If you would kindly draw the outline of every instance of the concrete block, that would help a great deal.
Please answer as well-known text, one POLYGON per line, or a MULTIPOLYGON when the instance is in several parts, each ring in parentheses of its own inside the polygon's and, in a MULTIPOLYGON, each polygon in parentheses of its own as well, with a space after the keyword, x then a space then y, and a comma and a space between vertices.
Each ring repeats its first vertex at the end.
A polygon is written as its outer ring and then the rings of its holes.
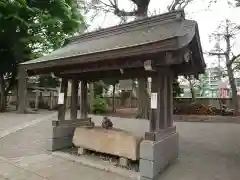
POLYGON ((86 149, 93 150, 99 152, 115 155, 121 157, 122 157, 133 160, 137 160, 140 158, 139 155, 140 142, 142 141, 142 138, 137 136, 132 133, 119 129, 104 129, 100 127, 95 127, 93 128, 76 128, 74 133, 73 140, 73 144, 77 147, 81 147, 86 149))
POLYGON ((159 177, 157 176, 153 178, 150 178, 141 176, 140 179, 141 180, 159 180, 159 177))
POLYGON ((47 148, 47 150, 52 151, 61 149, 71 147, 72 145, 72 141, 74 130, 76 128, 68 127, 63 127, 56 126, 52 127, 52 131, 51 135, 47 140, 46 144, 47 148))
POLYGON ((179 137, 178 133, 174 133, 170 135, 159 141, 155 142, 153 141, 143 140, 140 145, 140 158, 143 159, 155 161, 153 160, 157 159, 162 156, 162 154, 168 153, 168 152, 172 150, 172 147, 177 147, 176 151, 178 151, 178 141, 179 137))
POLYGON ((157 142, 146 141, 142 141, 141 145, 140 146, 140 172, 142 177, 145 178, 153 179, 161 173, 167 166, 175 161, 178 157, 178 152, 179 148, 178 141, 179 137, 178 133, 173 133, 175 134, 171 134, 165 138, 157 142))
POLYGON ((61 149, 67 148, 72 146, 72 137, 63 137, 59 138, 51 138, 47 139, 47 150, 49 151, 53 151, 61 149))
POLYGON ((49 138, 58 138, 66 136, 73 136, 74 130, 76 128, 68 127, 61 127, 55 126, 57 127, 53 127, 52 135, 53 136, 49 138))
POLYGON ((143 140, 140 145, 140 158, 143 159, 151 160, 153 161, 155 156, 154 153, 155 153, 154 148, 154 144, 157 142, 147 140, 143 140))
POLYGON ((153 178, 155 175, 156 170, 156 166, 154 161, 150 161, 141 159, 140 160, 139 168, 141 176, 150 177, 148 178, 153 178))
POLYGON ((139 167, 141 175, 144 175, 146 177, 153 178, 158 174, 164 170, 164 169, 168 164, 168 158, 164 157, 161 160, 153 161, 146 160, 140 159, 140 167, 139 167))

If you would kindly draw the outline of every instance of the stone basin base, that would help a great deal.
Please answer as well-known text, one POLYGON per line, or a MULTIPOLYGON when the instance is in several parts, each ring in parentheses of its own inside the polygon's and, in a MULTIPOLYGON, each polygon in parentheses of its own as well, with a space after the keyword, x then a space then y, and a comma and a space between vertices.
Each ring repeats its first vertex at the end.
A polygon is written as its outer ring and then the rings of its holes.
POLYGON ((73 144, 77 147, 78 147, 103 153, 114 155, 132 160, 139 160, 140 158, 140 144, 142 140, 142 138, 137 136, 132 133, 119 129, 104 129, 100 127, 88 128, 81 128, 81 127, 75 129, 73 139, 73 144))
POLYGON ((141 142, 140 150, 141 148, 140 157, 141 157, 140 162, 140 170, 141 176, 140 180, 158 180, 160 175, 165 169, 167 167, 171 164, 172 164, 177 160, 179 153, 178 155, 179 149, 179 136, 177 132, 173 132, 173 133, 163 136, 162 138, 155 141, 151 141, 145 140, 141 142))

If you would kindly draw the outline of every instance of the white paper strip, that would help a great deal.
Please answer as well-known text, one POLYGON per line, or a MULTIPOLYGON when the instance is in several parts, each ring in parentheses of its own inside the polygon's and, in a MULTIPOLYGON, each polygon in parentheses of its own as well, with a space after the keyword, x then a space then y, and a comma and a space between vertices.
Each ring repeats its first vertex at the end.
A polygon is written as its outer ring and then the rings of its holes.
POLYGON ((151 109, 157 109, 157 93, 151 93, 151 109))
POLYGON ((64 104, 64 93, 59 93, 58 100, 58 104, 64 104))

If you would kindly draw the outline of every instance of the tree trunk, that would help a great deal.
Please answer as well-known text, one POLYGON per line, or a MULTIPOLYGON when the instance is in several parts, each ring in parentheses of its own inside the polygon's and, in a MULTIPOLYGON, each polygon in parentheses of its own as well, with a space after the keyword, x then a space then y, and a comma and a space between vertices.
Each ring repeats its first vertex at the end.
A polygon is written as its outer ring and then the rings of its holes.
POLYGON ((239 109, 238 101, 237 90, 235 82, 234 74, 233 72, 232 65, 227 63, 231 62, 230 61, 231 46, 231 42, 230 41, 231 35, 229 33, 229 25, 227 20, 226 33, 227 35, 225 37, 227 47, 225 55, 227 68, 228 75, 229 81, 231 87, 232 93, 232 100, 234 107, 234 115, 237 115, 238 113, 238 107, 239 109))
POLYGON ((191 96, 192 100, 192 102, 195 102, 196 98, 194 88, 192 83, 191 80, 189 80, 190 90, 192 98, 191 96))
POLYGON ((195 92, 193 87, 190 88, 192 98, 191 96, 192 99, 192 102, 195 102, 196 97, 195 96, 195 92))
POLYGON ((238 103, 237 89, 236 87, 235 80, 232 68, 231 67, 227 67, 228 76, 229 78, 229 82, 231 87, 232 93, 232 101, 234 108, 234 115, 237 115, 238 113, 239 106, 238 103))
POLYGON ((112 102, 112 112, 116 112, 115 103, 115 94, 116 88, 116 84, 114 84, 113 87, 112 102))
POLYGON ((148 119, 149 111, 149 97, 147 89, 147 78, 138 78, 138 111, 137 118, 139 118, 148 119))
MULTIPOLYGON (((138 107, 137 118, 149 119, 149 104, 150 104, 149 100, 149 96, 147 88, 148 86, 147 87, 148 82, 148 78, 138 78, 138 107)), ((147 17, 148 6, 149 0, 148 3, 144 4, 144 3, 140 6, 138 6, 138 10, 137 12, 136 19, 141 19, 145 17, 147 17)))
POLYGON ((1 73, 0 78, 0 112, 5 112, 7 107, 7 99, 5 91, 5 83, 3 75, 1 73))

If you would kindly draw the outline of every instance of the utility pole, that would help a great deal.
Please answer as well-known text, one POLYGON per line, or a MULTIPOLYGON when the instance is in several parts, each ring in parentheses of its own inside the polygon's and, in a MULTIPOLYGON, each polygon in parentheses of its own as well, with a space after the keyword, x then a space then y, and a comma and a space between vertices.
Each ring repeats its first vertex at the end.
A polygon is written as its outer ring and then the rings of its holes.
MULTIPOLYGON (((226 44, 226 48, 225 52, 221 53, 222 52, 210 53, 210 55, 213 55, 218 56, 219 59, 221 55, 225 57, 227 70, 229 81, 231 87, 232 93, 232 100, 234 107, 234 115, 237 115, 238 113, 238 107, 239 109, 238 101, 237 90, 235 82, 234 73, 233 74, 232 64, 233 60, 230 59, 231 47, 231 39, 233 35, 230 33, 229 29, 230 27, 229 20, 226 20, 226 24, 225 33, 223 34, 221 34, 224 38, 226 44)), ((218 34, 219 36, 221 35, 219 34, 218 34)))

